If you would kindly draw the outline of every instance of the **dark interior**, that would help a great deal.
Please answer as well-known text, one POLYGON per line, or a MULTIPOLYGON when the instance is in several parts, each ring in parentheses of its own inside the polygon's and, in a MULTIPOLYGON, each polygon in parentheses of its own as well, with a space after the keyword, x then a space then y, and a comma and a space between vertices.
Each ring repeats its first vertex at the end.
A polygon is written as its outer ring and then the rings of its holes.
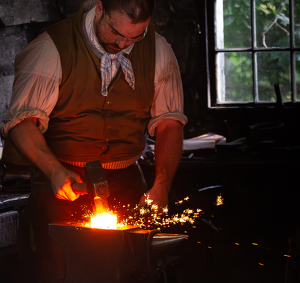
MULTIPOLYGON (((169 204, 169 214, 181 213, 186 208, 203 210, 201 214, 194 224, 178 224, 161 230, 167 233, 187 234, 189 238, 185 245, 164 258, 164 267, 160 269, 161 282, 178 283, 241 283, 265 282, 292 283, 300 282, 299 248, 300 242, 299 228, 300 204, 299 176, 300 170, 300 119, 299 103, 285 103, 279 109, 274 103, 270 105, 253 105, 229 107, 217 107, 210 105, 208 91, 214 91, 214 79, 210 80, 210 72, 215 72, 212 63, 213 29, 213 0, 157 0, 155 13, 153 19, 157 32, 164 36, 171 45, 177 57, 182 77, 184 92, 185 113, 189 120, 184 129, 184 138, 188 139, 210 133, 220 135, 226 138, 226 143, 203 149, 184 150, 173 184, 169 204), (222 205, 216 206, 218 195, 224 200, 222 205), (189 200, 180 205, 175 203, 181 200, 188 196, 189 200), (283 124, 283 129, 276 126, 283 124), (258 123, 260 127, 252 127, 258 123)), ((4 123, 9 103, 14 72, 13 64, 15 55, 28 43, 38 35, 41 29, 75 13, 83 1, 79 0, 38 1, 30 0, 25 8, 22 0, 8 0, 0 4, 0 124, 4 123)), ((18 157, 15 151, 7 150, 3 154, 1 165, 0 212, 0 282, 15 282, 10 274, 18 272, 15 266, 17 248, 15 240, 18 223, 30 192, 30 174, 29 165, 18 157)), ((154 182, 154 153, 149 149, 139 161, 149 187, 154 182)), ((7 145, 10 141, 2 140, 2 146, 7 145)), ((149 138, 149 144, 155 142, 149 138)))

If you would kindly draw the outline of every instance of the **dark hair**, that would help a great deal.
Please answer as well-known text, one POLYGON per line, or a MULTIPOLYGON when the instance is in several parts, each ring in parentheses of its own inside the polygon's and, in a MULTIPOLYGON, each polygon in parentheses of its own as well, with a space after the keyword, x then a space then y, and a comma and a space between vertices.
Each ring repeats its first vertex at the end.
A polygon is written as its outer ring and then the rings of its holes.
POLYGON ((105 13, 108 14, 113 11, 118 11, 124 13, 131 19, 133 24, 137 24, 138 23, 147 21, 152 15, 154 10, 154 0, 101 0, 101 1, 103 5, 103 9, 105 9, 105 13))

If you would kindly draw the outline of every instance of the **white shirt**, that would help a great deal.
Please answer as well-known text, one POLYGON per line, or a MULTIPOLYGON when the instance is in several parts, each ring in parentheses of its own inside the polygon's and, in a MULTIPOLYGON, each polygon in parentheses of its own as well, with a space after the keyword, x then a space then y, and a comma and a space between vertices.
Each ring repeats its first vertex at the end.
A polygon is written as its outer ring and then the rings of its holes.
MULTIPOLYGON (((62 76, 60 57, 55 45, 47 32, 44 32, 30 43, 16 56, 15 63, 15 77, 12 95, 8 113, 6 117, 6 123, 1 127, 2 135, 7 136, 11 128, 24 119, 30 117, 34 117, 38 119, 38 126, 42 133, 46 131, 48 126, 49 116, 55 106, 58 99, 59 92, 59 88, 62 76)), ((178 63, 171 47, 162 36, 156 33, 155 38, 156 58, 154 84, 155 88, 154 98, 151 109, 151 119, 148 126, 148 131, 151 136, 155 136, 155 127, 161 122, 166 119, 172 119, 179 120, 182 124, 186 124, 187 118, 183 113, 183 91, 181 78, 178 63)), ((93 28, 91 33, 86 30, 91 43, 97 48, 98 40, 94 41, 96 37, 93 28)), ((132 44, 123 51, 126 53, 130 53, 134 44, 132 44)), ((90 13, 86 16, 86 21, 91 20, 90 13)), ((88 21, 85 26, 87 30, 88 21)))

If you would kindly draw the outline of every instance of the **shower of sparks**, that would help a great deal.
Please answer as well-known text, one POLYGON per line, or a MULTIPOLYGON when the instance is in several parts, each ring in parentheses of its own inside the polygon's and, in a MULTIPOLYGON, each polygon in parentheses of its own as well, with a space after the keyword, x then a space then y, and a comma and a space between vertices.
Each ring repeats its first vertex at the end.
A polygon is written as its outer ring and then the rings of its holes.
MULTIPOLYGON (((133 209, 128 206, 126 211, 123 216, 122 224, 128 226, 133 226, 145 229, 157 229, 169 227, 174 225, 179 224, 189 223, 193 225, 195 223, 195 219, 200 217, 201 209, 185 209, 180 213, 171 216, 167 215, 169 214, 168 207, 161 208, 157 205, 153 203, 152 199, 146 198, 146 203, 144 206, 140 206, 136 205, 133 209)), ((180 205, 189 200, 189 197, 187 197, 182 200, 175 202, 175 204, 180 205)))
MULTIPOLYGON (((99 222, 94 223, 102 218, 101 214, 95 215, 89 210, 84 216, 85 220, 85 226, 93 228, 109 229, 124 229, 124 227, 138 227, 144 229, 158 229, 170 227, 179 224, 183 225, 187 223, 191 224, 193 228, 196 228, 195 223, 195 219, 200 217, 203 212, 200 208, 194 209, 185 209, 180 213, 175 214, 171 216, 168 215, 169 212, 167 207, 162 208, 155 204, 151 204, 154 202, 147 197, 144 206, 137 205, 133 207, 129 204, 115 207, 105 214, 116 215, 118 220, 117 227, 115 228, 115 224, 113 224, 112 228, 105 228, 109 226, 108 224, 99 224, 99 222)), ((179 206, 188 201, 190 197, 187 197, 174 203, 179 206)))
POLYGON ((223 205, 224 199, 223 199, 221 194, 220 193, 217 197, 215 205, 218 206, 223 205))
POLYGON ((149 198, 149 195, 147 195, 145 201, 147 205, 151 205, 153 202, 153 200, 149 198))
POLYGON ((180 200, 176 202, 175 203, 175 204, 180 205, 185 201, 188 201, 189 199, 188 195, 187 197, 182 200, 180 200))
MULTIPOLYGON (((143 207, 137 205, 132 208, 131 204, 116 207, 108 213, 118 215, 118 219, 124 219, 117 223, 117 227, 114 226, 113 229, 126 229, 129 227, 137 227, 145 229, 159 229, 169 227, 178 224, 182 224, 187 223, 194 224, 195 220, 200 217, 204 213, 200 208, 194 209, 185 209, 180 213, 168 217, 168 207, 160 208, 156 205, 152 205, 152 200, 148 198, 146 200, 146 205, 142 206, 143 207), (119 213, 123 208, 123 215, 119 213)), ((96 216, 88 209, 84 216, 85 220, 84 221, 86 227, 94 228, 91 223, 91 219, 96 216)), ((181 206, 183 203, 189 201, 189 196, 181 200, 175 202, 176 206, 181 206)), ((259 246, 259 243, 252 242, 251 245, 254 246, 259 246)), ((284 257, 289 258, 292 256, 288 254, 283 254, 284 257)), ((240 247, 241 243, 235 242, 233 244, 240 247)), ((199 245, 203 243, 198 239, 196 242, 199 245)), ((264 263, 259 262, 259 266, 264 266, 264 263)), ((207 246, 208 249, 213 249, 213 246, 207 246)), ((87 208, 83 206, 83 211, 87 208)), ((191 227, 196 228, 196 225, 191 227)), ((245 247, 245 244, 241 245, 245 247)), ((218 197, 217 202, 218 204, 218 197)))

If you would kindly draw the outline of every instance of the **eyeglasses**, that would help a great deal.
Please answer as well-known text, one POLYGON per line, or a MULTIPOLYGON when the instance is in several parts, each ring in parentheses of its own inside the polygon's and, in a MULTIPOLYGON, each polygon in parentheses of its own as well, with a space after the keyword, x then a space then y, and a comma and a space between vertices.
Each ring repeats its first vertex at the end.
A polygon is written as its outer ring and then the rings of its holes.
POLYGON ((106 19, 105 11, 103 8, 103 16, 106 27, 107 30, 111 37, 112 37, 116 40, 123 41, 131 42, 132 43, 140 41, 146 36, 148 25, 146 28, 144 32, 140 35, 136 37, 132 38, 127 38, 122 35, 109 24, 106 19))

